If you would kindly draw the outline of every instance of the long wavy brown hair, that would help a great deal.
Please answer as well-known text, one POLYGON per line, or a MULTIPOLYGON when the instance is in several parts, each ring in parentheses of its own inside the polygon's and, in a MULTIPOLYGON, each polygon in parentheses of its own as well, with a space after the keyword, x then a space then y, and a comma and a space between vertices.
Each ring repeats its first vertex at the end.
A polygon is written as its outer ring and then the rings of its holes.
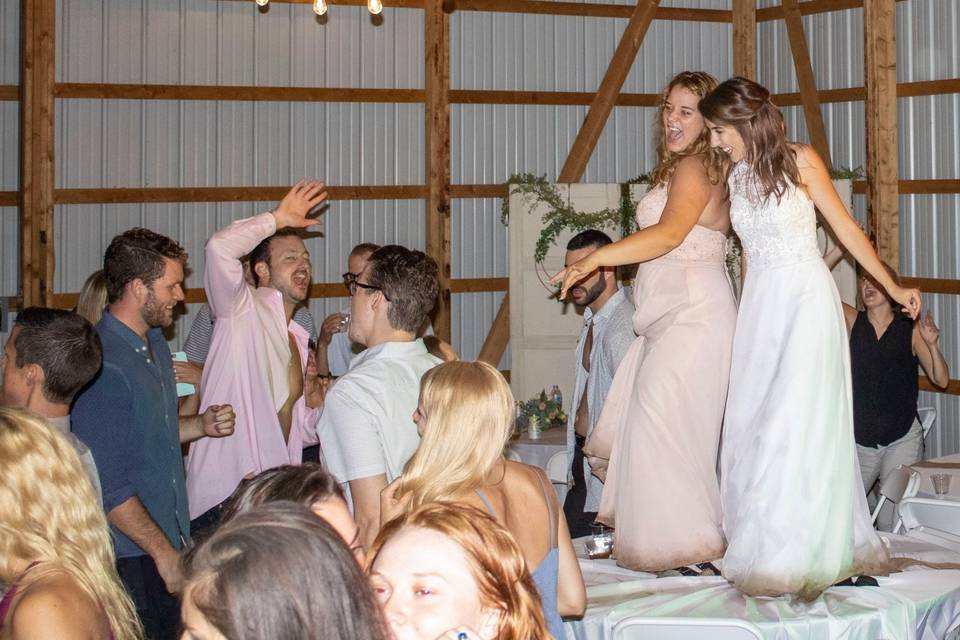
POLYGON ((760 195, 765 198, 775 194, 778 202, 792 185, 802 185, 795 152, 786 138, 784 119, 779 109, 771 103, 769 91, 757 83, 742 77, 735 77, 723 82, 699 102, 699 110, 704 117, 714 124, 733 126, 744 140, 746 159, 759 180, 760 195))
POLYGON ((671 91, 678 86, 685 88, 702 100, 707 95, 718 86, 718 81, 712 76, 702 71, 684 71, 673 77, 661 93, 657 107, 655 128, 658 162, 650 176, 650 188, 667 183, 672 177, 679 162, 685 157, 698 155, 703 157, 708 178, 713 185, 725 178, 728 162, 724 155, 711 147, 709 130, 706 126, 695 141, 678 154, 667 149, 665 128, 663 122, 665 104, 671 91))
POLYGON ((35 561, 40 563, 19 582, 21 589, 43 578, 56 574, 67 574, 92 601, 102 608, 115 640, 138 640, 143 637, 142 628, 134 607, 117 574, 114 551, 106 516, 89 478, 75 450, 68 440, 46 421, 25 411, 0 408, 0 467, 3 471, 3 479, 0 483, 0 582, 9 585, 18 580, 13 561, 35 561))
POLYGON ((437 502, 420 507, 389 522, 382 528, 372 546, 368 558, 368 573, 385 544, 395 535, 405 528, 420 528, 435 531, 451 539, 463 549, 477 585, 482 607, 501 611, 500 627, 497 640, 547 640, 551 637, 545 622, 541 600, 525 559, 509 531, 484 512, 474 507, 446 502, 437 502))

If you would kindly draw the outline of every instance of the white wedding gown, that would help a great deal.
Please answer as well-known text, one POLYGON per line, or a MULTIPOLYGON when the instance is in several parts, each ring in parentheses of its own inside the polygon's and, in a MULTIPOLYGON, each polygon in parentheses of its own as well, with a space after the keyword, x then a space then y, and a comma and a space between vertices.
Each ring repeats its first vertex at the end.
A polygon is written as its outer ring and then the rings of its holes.
POLYGON ((723 576, 749 595, 796 594, 807 600, 816 598, 825 588, 851 575, 885 573, 890 569, 886 549, 872 527, 862 487, 854 439, 848 342, 839 294, 817 248, 814 205, 803 191, 790 187, 778 203, 775 194, 764 200, 759 195, 755 176, 748 163, 740 162, 730 174, 731 221, 747 257, 747 275, 738 314, 721 451, 721 499, 727 548, 722 565, 723 576))

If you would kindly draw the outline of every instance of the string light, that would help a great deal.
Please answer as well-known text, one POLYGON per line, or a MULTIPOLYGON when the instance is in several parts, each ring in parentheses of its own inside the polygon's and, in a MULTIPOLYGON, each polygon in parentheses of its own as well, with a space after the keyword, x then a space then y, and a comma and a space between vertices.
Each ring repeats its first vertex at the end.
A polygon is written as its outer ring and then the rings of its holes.
POLYGON ((267 5, 269 1, 270 0, 255 0, 257 5, 262 7, 267 5))
POLYGON ((328 8, 326 0, 314 0, 313 5, 313 10, 316 15, 321 16, 326 13, 328 8))
POLYGON ((381 0, 368 0, 367 4, 368 10, 371 14, 376 15, 380 14, 383 9, 383 5, 381 0))

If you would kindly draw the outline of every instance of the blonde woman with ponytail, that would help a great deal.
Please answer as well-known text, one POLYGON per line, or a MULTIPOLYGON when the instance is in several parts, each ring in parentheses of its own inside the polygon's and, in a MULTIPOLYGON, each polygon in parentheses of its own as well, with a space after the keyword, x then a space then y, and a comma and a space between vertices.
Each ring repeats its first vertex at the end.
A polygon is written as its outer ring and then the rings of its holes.
POLYGON ((8 586, 0 604, 0 639, 9 640, 135 640, 142 638, 141 627, 132 603, 123 588, 115 568, 115 560, 106 517, 80 460, 70 443, 44 420, 24 411, 0 408, 0 582, 8 586))
POLYGON ((422 378, 419 406, 414 416, 421 439, 420 446, 406 465, 403 475, 385 490, 381 506, 381 521, 386 523, 397 516, 440 501, 469 505, 483 510, 512 533, 540 590, 548 624, 553 634, 563 634, 561 616, 581 616, 585 607, 585 589, 564 516, 551 483, 541 469, 504 459, 503 452, 513 429, 514 400, 508 384, 499 371, 486 363, 457 361, 442 364, 428 371, 422 378))

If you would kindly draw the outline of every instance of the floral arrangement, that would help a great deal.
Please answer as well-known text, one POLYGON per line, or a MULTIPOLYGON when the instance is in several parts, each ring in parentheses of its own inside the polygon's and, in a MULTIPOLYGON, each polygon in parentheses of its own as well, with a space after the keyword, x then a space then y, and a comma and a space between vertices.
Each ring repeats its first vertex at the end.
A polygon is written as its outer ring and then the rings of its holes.
POLYGON ((554 426, 565 425, 567 421, 567 416, 560 403, 552 398, 548 397, 545 391, 541 391, 537 396, 524 402, 517 402, 518 408, 517 414, 518 426, 525 430, 532 415, 537 417, 543 430, 554 426))

